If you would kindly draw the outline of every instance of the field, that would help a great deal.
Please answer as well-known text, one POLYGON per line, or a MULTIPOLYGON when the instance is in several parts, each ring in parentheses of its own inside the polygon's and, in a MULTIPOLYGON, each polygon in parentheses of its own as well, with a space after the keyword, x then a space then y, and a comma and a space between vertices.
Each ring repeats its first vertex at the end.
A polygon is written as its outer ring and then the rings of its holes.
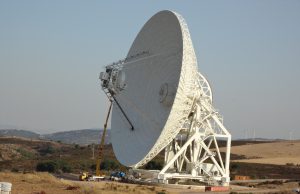
POLYGON ((234 178, 234 175, 242 175, 249 176, 254 179, 263 179, 267 178, 276 179, 299 179, 300 175, 300 140, 296 141, 284 141, 264 142, 260 142, 252 141, 241 143, 243 142, 233 142, 233 145, 231 149, 231 177, 234 178))
MULTIPOLYGON (((9 137, 0 137, 0 181, 7 181, 13 183, 13 194, 45 194, 54 193, 63 194, 80 193, 87 194, 110 193, 192 193, 199 192, 189 189, 180 189, 168 188, 157 186, 151 186, 110 182, 83 182, 59 179, 60 175, 71 173, 77 176, 80 172, 87 171, 95 174, 95 161, 92 152, 93 145, 80 146, 75 144, 64 144, 60 142, 9 137), (47 169, 38 168, 39 164, 46 165, 47 169), (45 172, 35 172, 38 171, 49 171, 50 168, 51 173, 45 172)), ((235 175, 242 175, 249 176, 253 179, 300 179, 300 141, 286 141, 262 142, 254 141, 233 141, 232 143, 231 166, 230 164, 231 178, 233 179, 235 175)), ((297 181, 291 182, 275 182, 277 181, 258 184, 248 183, 241 185, 232 185, 232 192, 247 192, 252 187, 251 193, 267 189, 274 192, 283 191, 287 193, 294 187, 299 187, 297 181)), ((108 176, 111 171, 118 170, 127 171, 127 168, 118 163, 113 153, 111 145, 106 145, 104 151, 104 160, 101 167, 108 176)), ((158 169, 162 167, 163 163, 163 154, 161 153, 152 161, 145 168, 149 169, 153 168, 158 169)), ((97 150, 95 145, 95 156, 97 150)), ((220 145, 222 148, 222 141, 220 145)))
POLYGON ((155 186, 150 186, 140 185, 128 184, 113 182, 84 182, 64 180, 59 179, 48 173, 12 173, 8 173, 0 172, 0 180, 4 180, 13 184, 12 189, 12 194, 105 194, 123 194, 128 193, 137 194, 141 194, 172 193, 177 193, 173 190, 167 191, 163 188, 155 186))
MULTIPOLYGON (((194 188, 188 187, 182 188, 169 186, 145 185, 121 183, 108 181, 94 182, 82 182, 59 179, 48 173, 24 173, 0 172, 0 180, 10 182, 12 183, 12 194, 123 194, 127 193, 138 194, 188 194, 205 193, 203 188, 194 188)), ((284 194, 293 193, 293 189, 298 188, 299 183, 295 181, 267 181, 259 183, 246 183, 230 186, 230 193, 280 193, 284 194)))
POLYGON ((239 162, 254 163, 267 164, 284 165, 289 164, 300 165, 300 142, 299 140, 297 141, 284 141, 272 142, 256 144, 251 144, 249 143, 245 145, 235 146, 232 147, 231 153, 233 154, 240 155, 245 157, 245 159, 239 160, 234 160, 232 161, 239 162))

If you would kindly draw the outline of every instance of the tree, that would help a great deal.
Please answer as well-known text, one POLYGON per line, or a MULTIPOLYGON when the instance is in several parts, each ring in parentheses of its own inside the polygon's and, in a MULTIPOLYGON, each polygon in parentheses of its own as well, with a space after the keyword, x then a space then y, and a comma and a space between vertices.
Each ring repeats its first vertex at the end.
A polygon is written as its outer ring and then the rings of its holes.
POLYGON ((163 166, 162 162, 156 161, 152 161, 148 162, 145 166, 145 169, 152 170, 161 170, 163 166))
POLYGON ((52 154, 56 151, 55 150, 51 145, 48 145, 48 146, 41 149, 38 151, 41 153, 42 157, 43 155, 52 154))
POLYGON ((48 162, 41 162, 37 164, 36 169, 37 171, 48 172, 53 173, 57 171, 58 170, 57 165, 55 162, 51 161, 46 161, 48 162))
POLYGON ((52 173, 61 171, 65 173, 68 173, 72 171, 70 164, 65 161, 61 160, 56 160, 52 161, 53 160, 49 161, 39 162, 36 167, 36 169, 37 171, 48 172, 52 173))
POLYGON ((105 170, 115 170, 119 168, 121 166, 115 162, 117 161, 111 160, 106 159, 106 161, 105 159, 102 163, 101 161, 100 168, 100 169, 105 170))

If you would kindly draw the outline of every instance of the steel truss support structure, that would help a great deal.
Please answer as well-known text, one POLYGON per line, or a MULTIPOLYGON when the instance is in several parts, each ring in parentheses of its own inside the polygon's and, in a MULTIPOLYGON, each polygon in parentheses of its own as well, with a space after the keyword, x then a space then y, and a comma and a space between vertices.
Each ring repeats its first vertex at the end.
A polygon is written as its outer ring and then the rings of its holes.
POLYGON ((181 131, 177 136, 165 149, 165 165, 158 175, 158 181, 164 183, 168 183, 170 179, 195 179, 210 185, 229 185, 230 180, 229 175, 230 150, 231 146, 231 135, 224 126, 221 115, 212 107, 212 93, 209 84, 205 78, 199 72, 197 83, 196 82, 197 89, 193 97, 193 106, 188 118, 182 127, 181 131), (222 158, 218 143, 221 139, 226 142, 226 149, 225 158, 222 158))
MULTIPOLYGON (((165 150, 164 168, 158 174, 157 178, 159 182, 168 183, 170 179, 195 179, 210 185, 216 184, 221 185, 228 185, 230 180, 229 175, 230 150, 231 146, 231 135, 224 126, 222 117, 214 108, 212 104, 213 98, 211 88, 205 77, 201 74, 197 73, 197 79, 193 85, 194 90, 193 94, 187 94, 186 98, 192 102, 192 107, 188 114, 183 117, 183 124, 177 137, 171 140, 174 136, 170 137, 170 142, 165 148, 160 148, 165 150), (219 146, 220 139, 226 142, 225 157, 222 158, 219 146)), ((106 67, 106 72, 100 74, 100 79, 102 83, 102 88, 110 101, 116 102, 121 111, 122 109, 114 97, 115 94, 123 90, 126 86, 123 82, 119 83, 119 75, 122 75, 122 68, 125 63, 136 60, 149 55, 145 50, 138 54, 111 64, 106 67)), ((134 128, 124 111, 121 112, 130 124, 133 130, 134 128)), ((150 160, 155 156, 151 156, 150 160)))

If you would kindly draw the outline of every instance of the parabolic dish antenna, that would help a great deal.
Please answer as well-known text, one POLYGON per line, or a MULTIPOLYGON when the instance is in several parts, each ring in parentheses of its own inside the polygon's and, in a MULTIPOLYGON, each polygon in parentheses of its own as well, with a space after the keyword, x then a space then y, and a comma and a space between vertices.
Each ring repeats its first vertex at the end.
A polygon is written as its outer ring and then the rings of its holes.
POLYGON ((111 127, 111 134, 113 149, 118 161, 126 166, 137 168, 144 165, 152 159, 165 148, 165 166, 156 178, 166 183, 168 179, 177 178, 197 179, 206 182, 208 179, 221 182, 225 184, 229 182, 229 157, 231 136, 223 125, 221 117, 212 106, 212 94, 209 84, 203 75, 198 72, 196 58, 189 32, 184 19, 177 13, 170 11, 161 11, 153 16, 142 28, 133 43, 126 58, 106 66, 106 70, 100 74, 101 86, 113 104, 111 127), (218 147, 217 138, 227 139, 227 152, 224 166, 218 147))

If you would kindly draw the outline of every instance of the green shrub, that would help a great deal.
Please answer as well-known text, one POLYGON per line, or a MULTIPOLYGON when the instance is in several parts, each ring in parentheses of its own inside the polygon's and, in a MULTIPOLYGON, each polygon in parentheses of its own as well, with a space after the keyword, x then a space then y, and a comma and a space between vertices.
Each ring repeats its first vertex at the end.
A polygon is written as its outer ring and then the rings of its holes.
POLYGON ((14 167, 14 168, 11 169, 11 172, 19 172, 19 170, 18 169, 14 167))
POLYGON ((50 145, 47 145, 47 146, 39 150, 40 154, 43 156, 48 154, 52 154, 55 153, 55 149, 50 145))
POLYGON ((239 168, 239 165, 235 163, 234 163, 230 165, 230 170, 235 170, 239 168))
POLYGON ((23 157, 29 159, 35 158, 33 157, 35 156, 34 153, 28 151, 22 148, 19 148, 15 151, 18 151, 22 156, 23 157))
POLYGON ((156 161, 152 161, 148 162, 145 166, 145 169, 152 170, 161 170, 163 166, 162 162, 156 161))
POLYGON ((61 172, 68 173, 72 172, 72 168, 70 164, 64 160, 56 160, 55 163, 57 164, 58 168, 59 169, 63 171, 61 172))
POLYGON ((67 164, 68 165, 64 165, 61 169, 64 173, 68 173, 72 172, 72 170, 71 166, 67 164))
POLYGON ((92 164, 90 167, 91 170, 96 170, 96 164, 92 164))
POLYGON ((53 161, 49 161, 39 162, 36 167, 36 169, 37 171, 48 172, 52 173, 61 171, 65 173, 67 173, 72 172, 72 168, 69 163, 65 162, 67 161, 59 160, 55 160, 53 161))
POLYGON ((56 163, 52 161, 49 161, 45 162, 41 162, 37 164, 36 169, 37 171, 48 172, 53 173, 57 171, 58 169, 58 167, 56 163))
POLYGON ((116 161, 107 159, 105 160, 102 162, 101 161, 100 168, 103 170, 115 170, 119 168, 120 166, 116 161))

